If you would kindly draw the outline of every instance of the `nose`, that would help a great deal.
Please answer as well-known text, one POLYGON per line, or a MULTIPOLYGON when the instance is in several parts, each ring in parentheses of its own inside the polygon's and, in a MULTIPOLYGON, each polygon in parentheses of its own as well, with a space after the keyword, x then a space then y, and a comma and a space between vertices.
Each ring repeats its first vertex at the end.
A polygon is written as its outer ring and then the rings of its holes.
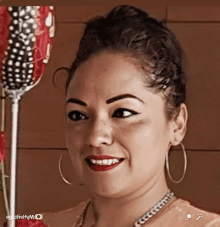
POLYGON ((110 124, 106 121, 98 119, 91 123, 90 128, 88 131, 87 137, 86 140, 86 144, 93 147, 99 147, 102 145, 111 145, 113 142, 112 129, 110 124))

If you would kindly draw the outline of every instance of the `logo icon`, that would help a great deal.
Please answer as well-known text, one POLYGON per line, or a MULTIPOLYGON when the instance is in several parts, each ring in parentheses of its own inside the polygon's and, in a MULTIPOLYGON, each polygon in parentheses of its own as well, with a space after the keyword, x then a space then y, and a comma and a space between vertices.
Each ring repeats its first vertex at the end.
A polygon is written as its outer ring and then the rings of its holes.
POLYGON ((185 220, 189 220, 192 216, 191 214, 187 214, 185 220))
POLYGON ((39 220, 43 219, 43 215, 41 214, 35 214, 35 219, 39 220))
POLYGON ((202 214, 198 214, 198 217, 195 219, 198 220, 202 217, 204 216, 202 214))

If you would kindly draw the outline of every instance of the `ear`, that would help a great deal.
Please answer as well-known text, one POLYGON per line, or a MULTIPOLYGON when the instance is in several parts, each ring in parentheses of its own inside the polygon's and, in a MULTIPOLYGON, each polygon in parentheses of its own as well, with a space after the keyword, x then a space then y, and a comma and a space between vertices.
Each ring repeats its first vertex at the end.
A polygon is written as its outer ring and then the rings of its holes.
POLYGON ((186 105, 183 102, 180 106, 179 112, 175 117, 173 121, 171 141, 171 144, 174 146, 178 146, 176 145, 180 144, 184 137, 185 136, 187 127, 188 113, 186 105))

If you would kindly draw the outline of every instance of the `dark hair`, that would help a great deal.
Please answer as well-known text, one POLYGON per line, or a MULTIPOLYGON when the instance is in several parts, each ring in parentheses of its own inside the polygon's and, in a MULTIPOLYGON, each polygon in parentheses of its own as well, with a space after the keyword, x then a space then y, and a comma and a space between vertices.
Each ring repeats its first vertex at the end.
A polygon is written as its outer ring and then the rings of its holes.
POLYGON ((106 51, 123 54, 130 57, 139 63, 138 65, 140 69, 144 71, 145 76, 144 78, 146 86, 155 93, 161 93, 165 103, 165 110, 167 119, 169 120, 178 112, 180 104, 185 102, 186 94, 186 76, 183 69, 183 52, 179 43, 174 34, 167 28, 165 23, 161 21, 161 22, 151 17, 145 12, 135 7, 124 5, 115 7, 104 17, 97 17, 87 22, 85 28, 83 36, 82 36, 76 58, 68 71, 68 78, 66 82, 66 92, 76 69, 84 62, 94 55, 106 51))

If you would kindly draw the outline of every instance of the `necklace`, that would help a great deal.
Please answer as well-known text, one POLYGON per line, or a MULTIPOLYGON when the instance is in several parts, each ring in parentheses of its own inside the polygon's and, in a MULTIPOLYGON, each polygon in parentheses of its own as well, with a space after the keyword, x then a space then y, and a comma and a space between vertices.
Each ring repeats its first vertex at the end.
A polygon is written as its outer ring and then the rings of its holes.
MULTIPOLYGON (((161 199, 161 200, 148 211, 143 215, 137 219, 133 226, 134 227, 140 227, 144 224, 151 218, 157 214, 162 208, 165 204, 166 204, 174 197, 174 193, 170 191, 161 199)), ((88 208, 91 203, 91 201, 89 201, 89 202, 85 208, 84 209, 82 215, 81 215, 77 225, 75 226, 79 227, 82 227, 85 218, 86 212, 88 208)))

